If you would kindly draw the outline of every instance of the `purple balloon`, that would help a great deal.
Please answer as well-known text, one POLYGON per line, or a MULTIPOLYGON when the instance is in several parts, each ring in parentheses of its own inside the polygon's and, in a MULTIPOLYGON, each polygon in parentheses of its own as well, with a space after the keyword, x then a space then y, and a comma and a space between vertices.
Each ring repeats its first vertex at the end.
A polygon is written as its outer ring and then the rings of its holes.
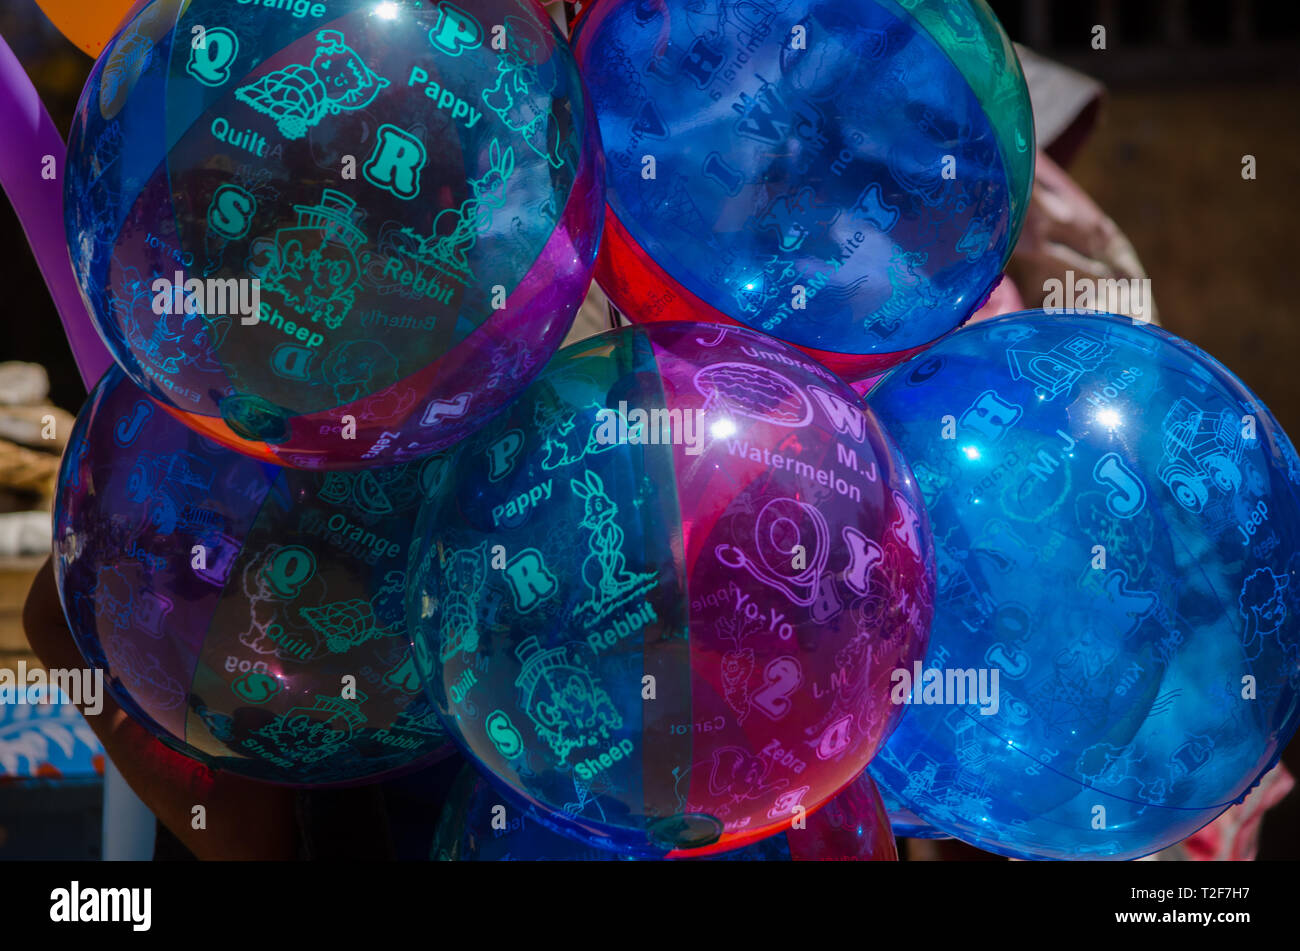
POLYGON ((114 368, 96 387, 75 426, 61 469, 55 514, 56 580, 76 644, 125 710, 167 745, 204 763, 256 779, 295 785, 343 784, 369 780, 442 756, 452 750, 414 671, 404 620, 405 567, 412 522, 428 472, 421 462, 354 473, 317 473, 271 466, 213 444, 171 417, 114 368))
POLYGON ((107 348, 97 333, 82 300, 69 262, 62 222, 63 187, 59 176, 45 177, 46 155, 61 162, 66 148, 24 69, 0 36, 0 127, 7 131, 0 149, 0 183, 8 196, 26 234, 34 256, 60 316, 84 384, 89 389, 113 363, 107 348))

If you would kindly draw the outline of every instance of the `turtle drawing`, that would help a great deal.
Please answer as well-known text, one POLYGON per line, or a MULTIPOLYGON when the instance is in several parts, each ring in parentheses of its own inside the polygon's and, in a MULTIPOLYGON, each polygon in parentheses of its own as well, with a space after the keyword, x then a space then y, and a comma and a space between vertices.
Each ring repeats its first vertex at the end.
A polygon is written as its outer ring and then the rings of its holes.
POLYGON ((295 64, 268 73, 256 81, 236 90, 235 97, 257 111, 273 117, 279 131, 286 139, 297 140, 328 116, 367 107, 389 83, 366 65, 358 53, 348 46, 342 33, 334 30, 322 30, 315 37, 320 42, 309 64, 295 64))

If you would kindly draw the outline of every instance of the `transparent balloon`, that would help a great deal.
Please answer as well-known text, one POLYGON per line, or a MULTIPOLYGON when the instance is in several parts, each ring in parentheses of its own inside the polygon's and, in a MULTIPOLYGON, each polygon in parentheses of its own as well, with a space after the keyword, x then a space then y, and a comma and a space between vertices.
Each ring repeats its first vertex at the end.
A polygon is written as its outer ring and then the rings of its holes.
POLYGON ((897 838, 941 839, 950 838, 947 834, 937 830, 901 804, 895 797, 886 790, 879 790, 891 826, 897 838))
POLYGON ((75 274, 100 332, 132 380, 215 440, 271 462, 299 467, 355 468, 410 460, 451 444, 511 400, 559 346, 588 288, 603 217, 602 178, 594 120, 568 45, 535 0, 483 0, 472 8, 407 0, 337 0, 289 5, 199 0, 154 0, 135 12, 96 63, 80 101, 69 140, 64 212, 75 274))
MULTIPOLYGON (((627 857, 557 833, 526 806, 504 800, 500 792, 468 765, 461 773, 441 812, 431 857, 441 861, 613 861, 627 857)), ((825 806, 796 823, 793 819, 785 830, 743 848, 708 857, 715 860, 742 861, 898 861, 897 847, 881 797, 870 777, 865 772, 825 806)))
POLYGON ((886 376, 868 397, 910 461, 934 528, 938 577, 934 626, 925 669, 909 679, 911 705, 871 771, 883 788, 933 827, 988 850, 1028 858, 1135 858, 1180 841, 1241 799, 1275 761, 1297 728, 1300 679, 1300 505, 1300 458, 1268 409, 1224 366, 1189 343, 1154 327, 1107 315, 1028 313, 1000 317, 959 331, 886 376))
POLYGON ((696 324, 649 324, 610 332, 565 348, 511 408, 448 454, 443 477, 420 511, 412 557, 409 617, 417 661, 452 737, 501 785, 533 807, 542 820, 602 848, 642 856, 735 849, 777 832, 797 813, 823 805, 861 772, 900 712, 889 700, 890 671, 922 657, 930 615, 932 575, 928 529, 907 467, 870 411, 843 382, 792 348, 747 330, 696 324))
POLYGON ((75 426, 61 467, 55 513, 57 586, 76 644, 125 710, 167 745, 212 767, 263 780, 299 786, 366 781, 446 755, 453 750, 425 695, 413 663, 403 610, 407 546, 423 480, 433 477, 425 462, 357 473, 317 473, 273 467, 210 442, 173 418, 114 368, 96 387, 75 426))
POLYGON ((1028 91, 1011 41, 983 0, 655 0, 603 0, 582 15, 574 47, 595 106, 607 160, 609 219, 596 276, 613 301, 637 320, 705 320, 742 324, 798 345, 845 375, 891 366, 965 321, 994 289, 1023 224, 1032 182, 1034 131, 1028 91))

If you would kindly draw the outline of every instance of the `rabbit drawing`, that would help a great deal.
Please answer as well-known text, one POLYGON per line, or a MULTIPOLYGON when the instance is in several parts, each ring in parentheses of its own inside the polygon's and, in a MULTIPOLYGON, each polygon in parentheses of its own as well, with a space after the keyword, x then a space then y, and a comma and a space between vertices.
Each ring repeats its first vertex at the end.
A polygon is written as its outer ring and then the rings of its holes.
POLYGON ((598 609, 612 601, 642 579, 626 571, 626 560, 622 552, 624 537, 622 529, 614 522, 619 508, 606 493, 601 478, 593 472, 587 471, 582 479, 571 479, 570 484, 576 496, 584 500, 585 512, 580 525, 591 533, 589 540, 590 553, 584 561, 581 575, 594 594, 589 606, 598 609))
POLYGON ((509 147, 502 151, 499 141, 494 139, 490 146, 488 171, 481 177, 470 181, 471 196, 456 209, 444 209, 434 220, 433 234, 422 242, 418 250, 419 258, 446 265, 459 274, 473 276, 466 254, 477 243, 478 235, 490 229, 494 212, 504 207, 506 199, 506 185, 515 167, 514 148, 509 147), (449 234, 441 234, 450 222, 453 226, 449 234))

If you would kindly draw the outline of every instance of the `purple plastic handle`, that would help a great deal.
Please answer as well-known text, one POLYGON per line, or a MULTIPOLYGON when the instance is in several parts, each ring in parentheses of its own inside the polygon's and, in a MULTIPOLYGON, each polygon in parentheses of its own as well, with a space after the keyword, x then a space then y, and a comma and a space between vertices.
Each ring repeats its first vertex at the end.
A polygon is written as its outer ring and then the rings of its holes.
POLYGON ((67 149, 21 64, 0 35, 0 125, 7 133, 0 148, 0 184, 14 207, 63 324, 84 383, 89 390, 112 364, 112 357, 91 320, 74 278, 64 230, 62 169, 67 149), (61 173, 53 179, 42 178, 43 156, 54 155, 61 173))

